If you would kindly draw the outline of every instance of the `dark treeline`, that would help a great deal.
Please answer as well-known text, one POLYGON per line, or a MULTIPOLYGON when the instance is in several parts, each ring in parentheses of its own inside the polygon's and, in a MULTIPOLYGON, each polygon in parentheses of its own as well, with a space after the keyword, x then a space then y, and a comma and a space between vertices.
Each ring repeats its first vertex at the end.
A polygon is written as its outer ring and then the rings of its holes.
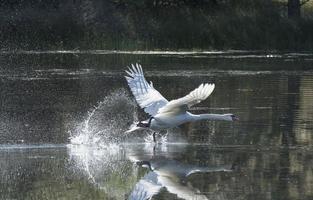
POLYGON ((47 1, 37 0, 14 0, 8 1, 0 0, 0 48, 5 50, 24 49, 256 49, 271 50, 275 49, 282 50, 313 50, 313 17, 308 15, 299 17, 296 10, 296 17, 287 17, 295 6, 289 4, 295 0, 286 1, 270 0, 134 0, 54 0, 47 1))

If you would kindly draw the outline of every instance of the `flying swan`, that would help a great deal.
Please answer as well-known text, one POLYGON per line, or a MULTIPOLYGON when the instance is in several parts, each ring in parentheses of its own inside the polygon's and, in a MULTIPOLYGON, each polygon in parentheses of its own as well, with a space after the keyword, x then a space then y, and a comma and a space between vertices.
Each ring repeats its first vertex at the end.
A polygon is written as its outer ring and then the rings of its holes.
MULTIPOLYGON (((187 111, 192 106, 199 103, 204 100, 213 92, 215 85, 213 84, 203 83, 197 88, 192 91, 187 95, 181 98, 169 101, 162 96, 153 86, 152 82, 148 83, 145 78, 143 72, 141 65, 140 64, 132 65, 125 72, 129 75, 125 77, 131 90, 140 107, 151 116, 148 120, 142 121, 137 123, 125 132, 128 133, 141 129, 150 129, 154 131, 158 131, 164 130, 175 127, 187 122, 192 122, 202 120, 214 120, 235 121, 239 119, 234 114, 202 114, 196 115, 187 111)), ((156 141, 154 132, 153 135, 154 142, 156 141)))

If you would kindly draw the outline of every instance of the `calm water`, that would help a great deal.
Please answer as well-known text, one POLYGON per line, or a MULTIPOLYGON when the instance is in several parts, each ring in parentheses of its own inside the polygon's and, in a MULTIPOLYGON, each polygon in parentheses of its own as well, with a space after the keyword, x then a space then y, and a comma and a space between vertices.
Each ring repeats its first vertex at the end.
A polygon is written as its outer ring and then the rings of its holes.
POLYGON ((0 199, 163 199, 313 199, 313 54, 303 53, 273 53, 233 51, 228 52, 138 52, 82 51, 62 51, 58 52, 0 52, 0 175, 0 199), (148 118, 137 106, 128 90, 126 82, 123 77, 127 65, 134 62, 142 63, 147 79, 153 81, 155 87, 168 99, 180 97, 186 94, 203 82, 215 83, 216 89, 208 99, 192 108, 193 113, 233 113, 241 118, 237 123, 204 121, 174 129, 159 135, 159 144, 151 144, 151 133, 142 131, 129 136, 123 133, 134 120, 142 120, 148 118), (149 163, 152 169, 147 168, 149 163))

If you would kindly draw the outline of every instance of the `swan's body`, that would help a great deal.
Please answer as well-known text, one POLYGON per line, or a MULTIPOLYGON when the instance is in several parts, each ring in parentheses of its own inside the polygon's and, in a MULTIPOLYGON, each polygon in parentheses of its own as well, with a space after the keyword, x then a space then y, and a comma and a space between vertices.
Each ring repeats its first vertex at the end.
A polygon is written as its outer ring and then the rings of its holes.
POLYGON ((178 114, 166 113, 162 113, 158 114, 152 118, 151 122, 150 127, 152 130, 157 130, 157 131, 161 130, 175 127, 187 122, 192 121, 193 119, 191 114, 186 112, 187 113, 178 114))
POLYGON ((132 68, 125 72, 130 76, 125 76, 125 77, 132 92, 135 97, 137 102, 140 106, 147 113, 151 116, 147 121, 140 122, 129 129, 127 133, 140 129, 149 128, 153 130, 158 131, 171 128, 176 127, 187 122, 192 122, 202 120, 215 120, 234 121, 238 119, 232 114, 204 114, 196 115, 187 111, 192 106, 204 100, 213 92, 215 85, 206 83, 207 84, 202 84, 197 88, 184 97, 175 100, 169 101, 162 96, 153 86, 152 82, 148 83, 145 78, 143 72, 142 67, 137 63, 136 66, 132 65, 132 68))
POLYGON ((192 114, 190 112, 186 112, 181 114, 171 113, 162 113, 158 114, 152 118, 151 123, 149 128, 153 130, 162 130, 170 128, 176 127, 187 122, 192 122, 202 120, 216 120, 233 121, 232 117, 229 115, 233 115, 231 114, 226 114, 222 115, 218 114, 202 114, 198 115, 192 114))

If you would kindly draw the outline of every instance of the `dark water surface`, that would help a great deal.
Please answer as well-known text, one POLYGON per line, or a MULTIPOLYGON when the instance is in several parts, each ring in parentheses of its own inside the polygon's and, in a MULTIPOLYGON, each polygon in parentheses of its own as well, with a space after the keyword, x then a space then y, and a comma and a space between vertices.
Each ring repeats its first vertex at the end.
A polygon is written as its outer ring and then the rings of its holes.
POLYGON ((225 52, 121 52, 99 51, 53 51, 49 52, 0 52, 0 175, 0 199, 180 199, 313 199, 313 55, 308 53, 272 53, 235 51, 225 52), (142 64, 148 80, 153 81, 154 85, 168 100, 183 96, 203 82, 215 83, 215 90, 208 99, 192 108, 193 113, 235 113, 241 120, 235 123, 203 121, 170 130, 167 137, 163 134, 158 139, 164 143, 153 145, 149 133, 141 132, 129 136, 123 133, 134 120, 141 120, 148 117, 137 106, 128 90, 123 71, 128 64, 136 62, 142 64), (139 162, 151 165, 151 169, 140 166, 139 162))

